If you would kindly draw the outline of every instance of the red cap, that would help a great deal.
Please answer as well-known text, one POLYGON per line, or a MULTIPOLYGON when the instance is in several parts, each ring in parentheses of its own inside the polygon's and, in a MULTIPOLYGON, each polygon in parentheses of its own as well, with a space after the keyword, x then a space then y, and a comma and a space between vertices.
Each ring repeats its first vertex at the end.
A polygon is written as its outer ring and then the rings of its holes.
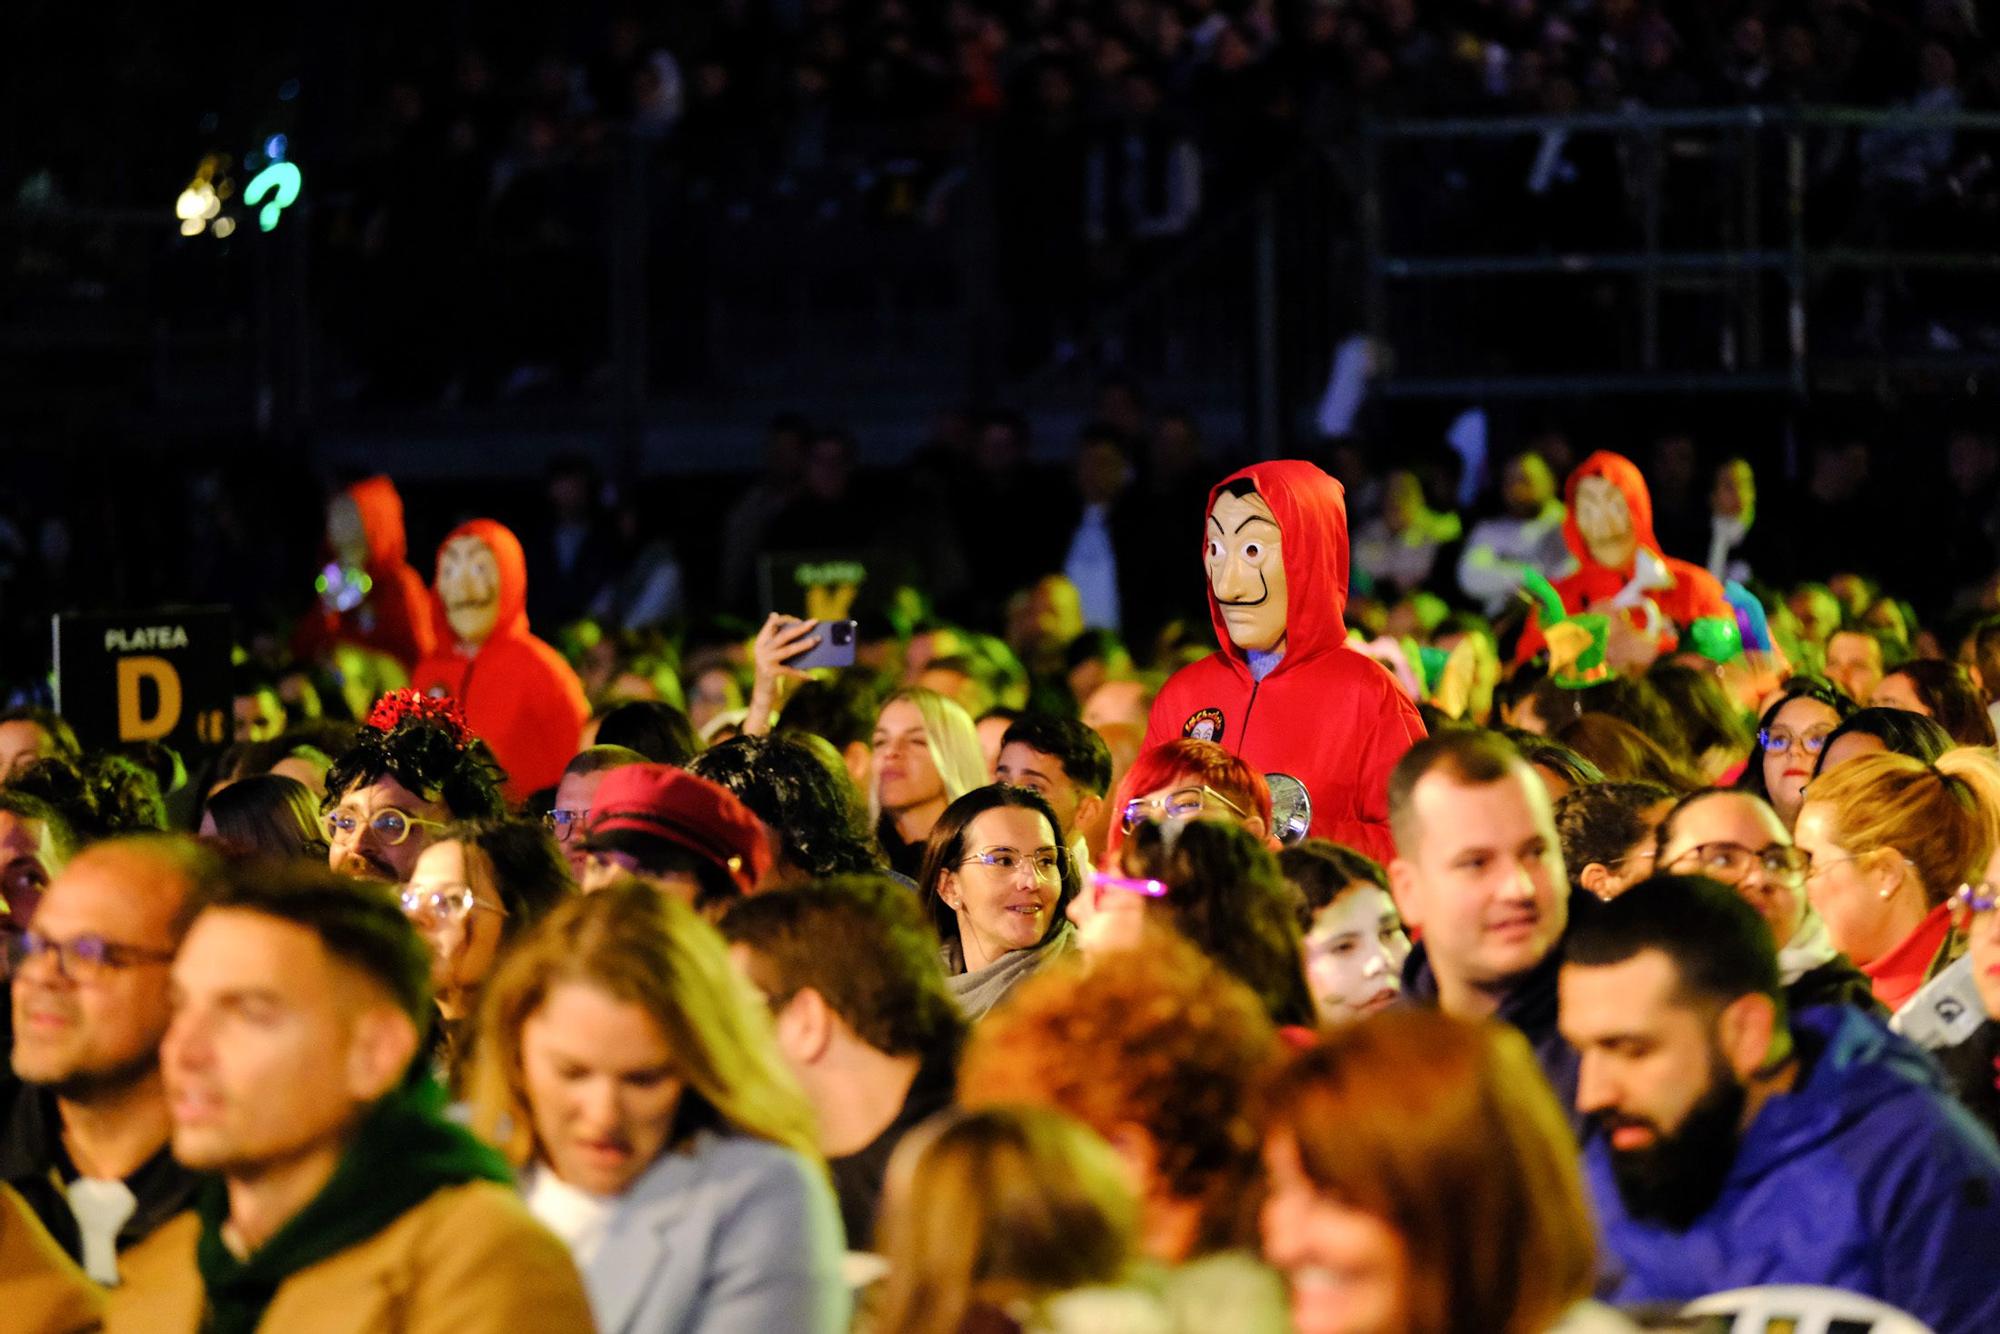
POLYGON ((731 876, 746 895, 769 869, 773 859, 764 825, 731 791, 674 766, 649 763, 621 766, 609 772, 594 796, 584 846, 622 850, 644 859, 647 843, 667 843, 714 862, 731 876))

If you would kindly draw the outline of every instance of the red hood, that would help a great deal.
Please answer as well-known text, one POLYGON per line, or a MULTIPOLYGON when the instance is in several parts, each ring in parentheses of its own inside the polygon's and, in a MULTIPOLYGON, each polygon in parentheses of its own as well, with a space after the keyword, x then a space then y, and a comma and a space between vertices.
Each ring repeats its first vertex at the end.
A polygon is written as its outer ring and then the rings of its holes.
POLYGON ((1607 572, 1617 576, 1620 586, 1632 575, 1631 566, 1614 571, 1594 559, 1576 521, 1574 500, 1581 479, 1593 476, 1603 477, 1616 487, 1626 499, 1638 545, 1658 556, 1663 554, 1655 537, 1649 489, 1639 467, 1624 456, 1608 451, 1598 451, 1586 458, 1569 476, 1565 490, 1566 512, 1563 530, 1566 544, 1580 564, 1580 573, 1607 572))
MULTIPOLYGON (((526 637, 530 629, 525 609, 526 581, 526 563, 522 545, 512 531, 496 521, 481 518, 465 522, 451 531, 440 545, 440 554, 450 542, 462 536, 476 536, 493 552, 499 576, 499 608, 492 640, 526 637)), ((436 595, 437 570, 434 564, 432 586, 440 626, 439 643, 448 645, 454 641, 443 611, 442 599, 436 595)))
POLYGON ((374 572, 402 564, 408 556, 403 503, 394 482, 385 474, 366 478, 347 487, 346 492, 356 506, 365 537, 367 570, 374 572))
MULTIPOLYGON (((1272 511, 1280 529, 1288 596, 1285 653, 1280 672, 1345 644, 1344 612, 1349 582, 1349 538, 1343 486, 1314 464, 1300 460, 1276 460, 1253 465, 1229 476, 1210 490, 1209 509, 1231 483, 1248 478, 1272 511)), ((1233 643, 1211 588, 1208 593, 1212 622, 1222 653, 1247 671, 1247 656, 1233 643)))

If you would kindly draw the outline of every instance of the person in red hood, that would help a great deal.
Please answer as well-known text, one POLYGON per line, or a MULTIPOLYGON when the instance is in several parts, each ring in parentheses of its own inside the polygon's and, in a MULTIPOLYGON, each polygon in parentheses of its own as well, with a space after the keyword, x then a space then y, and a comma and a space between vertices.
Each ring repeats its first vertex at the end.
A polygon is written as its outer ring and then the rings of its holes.
POLYGON ((332 562, 323 572, 319 608, 302 620, 294 639, 294 656, 303 661, 322 661, 336 644, 351 643, 388 655, 406 671, 435 651, 437 641, 428 593, 422 576, 408 564, 403 502, 391 478, 378 474, 350 485, 328 502, 325 540, 332 562))
MULTIPOLYGON (((1610 451, 1597 451, 1584 460, 1567 479, 1564 538, 1580 568, 1553 585, 1570 614, 1603 609, 1639 577, 1646 586, 1642 596, 1661 613, 1655 641, 1660 653, 1670 652, 1677 643, 1680 631, 1701 617, 1735 617, 1718 579, 1696 564, 1665 556, 1654 534, 1651 497, 1642 472, 1631 460, 1610 451)), ((1538 611, 1523 631, 1515 659, 1523 663, 1544 647, 1538 611)), ((1649 618, 1642 607, 1627 607, 1627 622, 1643 631, 1649 618)))
POLYGON ((429 694, 451 696, 461 702, 470 730, 485 740, 508 775, 503 789, 510 803, 558 782, 590 712, 580 680, 555 648, 531 634, 526 613, 526 563, 520 542, 509 529, 490 519, 474 519, 451 531, 439 549, 435 584, 448 644, 419 663, 412 677, 412 686, 429 694))
MULTIPOLYGON (((1383 667, 1348 646, 1343 618, 1348 589, 1349 545, 1343 487, 1307 461, 1279 460, 1246 468, 1221 482, 1210 493, 1205 533, 1210 611, 1221 650, 1177 672, 1162 689, 1150 714, 1146 748, 1185 736, 1218 743, 1269 776, 1295 779, 1309 804, 1310 832, 1384 859, 1393 855, 1387 812, 1387 778, 1396 761, 1426 732, 1415 707, 1383 667)), ((1274 797, 1290 786, 1273 780, 1274 797)))

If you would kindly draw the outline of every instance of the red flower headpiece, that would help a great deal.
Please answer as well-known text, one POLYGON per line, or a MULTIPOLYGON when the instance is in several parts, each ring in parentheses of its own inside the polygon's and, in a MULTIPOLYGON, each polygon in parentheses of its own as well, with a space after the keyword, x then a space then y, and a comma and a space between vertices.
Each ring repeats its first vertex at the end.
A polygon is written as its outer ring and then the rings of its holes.
POLYGON ((410 687, 388 692, 379 699, 369 713, 365 726, 387 733, 405 721, 413 721, 436 727, 449 733, 458 746, 464 747, 473 737, 459 701, 447 696, 430 696, 410 687))

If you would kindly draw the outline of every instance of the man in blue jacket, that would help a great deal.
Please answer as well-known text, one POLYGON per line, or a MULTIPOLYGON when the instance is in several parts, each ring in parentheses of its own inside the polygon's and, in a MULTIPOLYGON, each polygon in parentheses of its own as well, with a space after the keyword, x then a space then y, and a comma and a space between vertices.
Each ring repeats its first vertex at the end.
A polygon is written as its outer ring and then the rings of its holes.
POLYGON ((1918 1049, 1853 1007, 1812 1008, 1787 1016, 1772 936, 1762 917, 1730 889, 1698 877, 1660 876, 1644 882, 1573 925, 1560 980, 1560 1029, 1582 1055, 1576 1106, 1594 1125, 1586 1144, 1586 1172, 1603 1231, 1615 1302, 1672 1302, 1744 1286, 1803 1283, 1852 1290, 1903 1308, 1941 1334, 1992 1334, 2000 1318, 2000 1146, 1947 1095, 1940 1075, 1918 1049))

